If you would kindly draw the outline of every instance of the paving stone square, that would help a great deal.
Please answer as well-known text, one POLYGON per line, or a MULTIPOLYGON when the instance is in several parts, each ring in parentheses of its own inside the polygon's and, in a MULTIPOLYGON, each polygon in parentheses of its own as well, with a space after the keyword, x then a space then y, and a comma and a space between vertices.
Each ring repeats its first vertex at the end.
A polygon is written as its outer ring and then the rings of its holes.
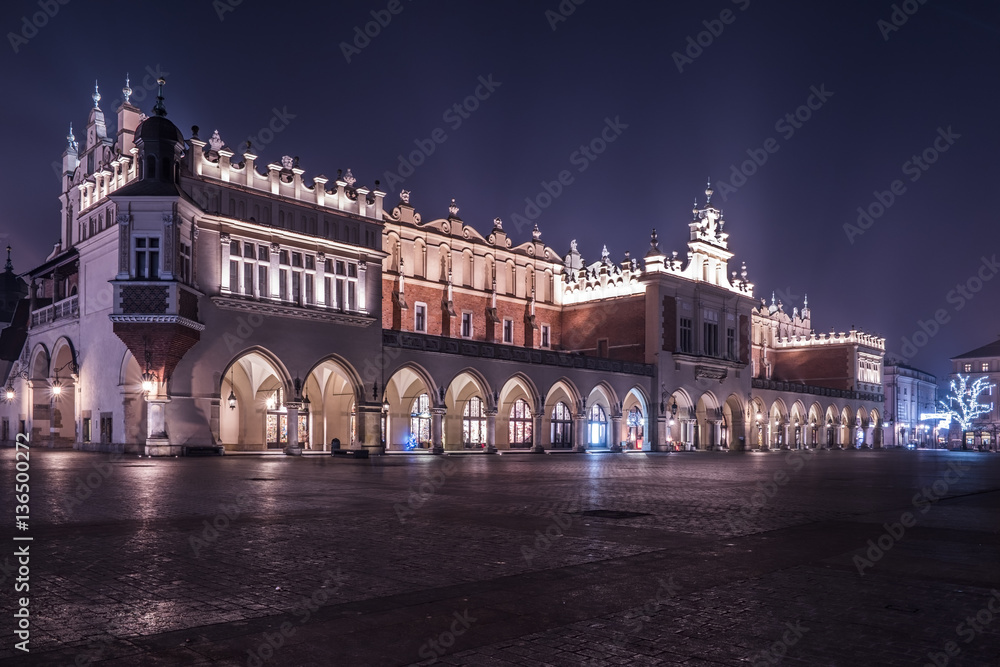
POLYGON ((1000 456, 985 453, 884 451, 634 454, 387 456, 355 461, 323 456, 238 456, 158 459, 34 448, 31 460, 30 529, 14 530, 14 451, 0 450, 5 533, 0 664, 35 665, 673 665, 1000 665, 1000 456), (14 649, 15 564, 12 536, 30 534, 30 653, 14 649))

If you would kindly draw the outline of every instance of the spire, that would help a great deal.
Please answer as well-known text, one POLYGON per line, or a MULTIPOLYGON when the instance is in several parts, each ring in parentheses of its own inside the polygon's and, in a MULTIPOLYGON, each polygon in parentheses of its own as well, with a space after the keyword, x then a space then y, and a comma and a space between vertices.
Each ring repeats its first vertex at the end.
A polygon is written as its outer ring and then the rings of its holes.
POLYGON ((130 98, 133 92, 130 86, 130 80, 128 72, 126 78, 126 82, 125 86, 122 90, 124 101, 126 105, 130 104, 130 98))
POLYGON ((803 309, 808 309, 808 294, 804 295, 804 302, 803 309))
POLYGON ((69 129, 69 133, 66 138, 68 143, 68 148, 74 152, 78 150, 78 144, 75 137, 73 132, 72 123, 70 123, 69 129))
POLYGON ((771 305, 775 305, 775 293, 773 290, 772 293, 771 305))
POLYGON ((714 192, 711 186, 711 180, 709 176, 705 192, 706 196, 706 208, 710 204, 711 198, 714 192))
POLYGON ((92 93, 92 98, 94 102, 94 108, 99 110, 99 102, 102 98, 101 94, 99 93, 98 84, 97 80, 95 80, 95 87, 93 95, 92 93))
POLYGON ((7 245, 6 249, 7 251, 7 257, 5 267, 5 271, 9 273, 13 273, 13 267, 11 259, 11 251, 12 249, 10 245, 7 245))
POLYGON ((167 112, 163 103, 164 99, 162 93, 163 87, 166 83, 164 78, 160 77, 157 81, 158 87, 158 95, 152 111, 156 116, 165 117, 167 112))

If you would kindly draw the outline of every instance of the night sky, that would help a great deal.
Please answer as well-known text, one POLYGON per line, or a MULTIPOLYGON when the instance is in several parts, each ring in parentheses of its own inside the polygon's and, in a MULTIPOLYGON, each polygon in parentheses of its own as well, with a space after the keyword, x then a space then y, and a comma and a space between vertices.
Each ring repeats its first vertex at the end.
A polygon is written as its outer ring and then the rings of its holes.
POLYGON ((563 254, 574 237, 587 262, 598 260, 604 243, 615 261, 645 253, 653 226, 664 249, 685 252, 692 201, 703 202, 706 179, 711 176, 736 256, 732 269, 745 259, 758 297, 776 292, 788 311, 808 294, 817 333, 856 326, 888 337, 888 353, 942 377, 949 371, 948 358, 993 341, 1000 332, 1000 278, 973 284, 964 297, 956 287, 1000 271, 989 259, 1000 254, 1000 231, 994 221, 997 147, 996 77, 1000 60, 1000 6, 995 2, 910 1, 894 3, 862 1, 807 3, 719 0, 715 2, 624 3, 604 1, 467 2, 387 1, 315 4, 226 0, 179 3, 67 2, 36 31, 22 20, 41 12, 40 3, 14 0, 3 7, 4 150, 0 220, 20 272, 42 261, 59 237, 56 170, 70 121, 81 140, 96 78, 110 119, 118 105, 126 72, 131 73, 134 103, 150 113, 154 73, 166 76, 166 108, 186 137, 194 124, 206 140, 214 128, 237 153, 250 135, 263 164, 298 155, 306 177, 351 168, 360 185, 380 180, 392 205, 404 187, 425 220, 444 216, 454 196, 466 222, 485 232, 499 215, 516 243, 530 238, 530 227, 513 224, 515 216, 536 216, 543 240, 563 254), (572 181, 542 210, 525 209, 565 169, 572 181), (945 324, 917 350, 902 344, 937 314, 945 324), (386 180, 419 145, 424 144, 422 163, 400 183, 386 180), (888 205, 879 217, 858 227, 858 209, 877 203, 876 190, 888 205), (615 139, 599 154, 578 152, 602 134, 615 139), (374 12, 387 24, 373 37, 357 38, 357 28, 375 33, 374 12), (755 155, 762 165, 747 163, 745 182, 732 172, 755 155), (484 99, 467 101, 472 112, 453 110, 478 91, 484 99))

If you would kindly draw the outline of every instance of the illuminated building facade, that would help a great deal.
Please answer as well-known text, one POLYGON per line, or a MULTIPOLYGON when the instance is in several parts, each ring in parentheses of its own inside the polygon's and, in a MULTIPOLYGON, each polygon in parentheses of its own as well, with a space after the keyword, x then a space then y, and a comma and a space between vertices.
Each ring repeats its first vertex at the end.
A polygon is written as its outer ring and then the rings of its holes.
MULTIPOLYGON (((997 387, 1000 387, 1000 339, 988 344, 952 358, 952 372, 949 379, 957 381, 959 374, 968 378, 970 386, 977 379, 985 377, 992 387, 978 397, 978 402, 991 407, 972 422, 968 429, 963 432, 959 424, 954 420, 950 425, 949 430, 941 429, 941 439, 946 440, 948 448, 959 449, 974 449, 997 450, 997 439, 1000 434, 1000 401, 997 397, 997 387)), ((941 399, 947 401, 946 397, 941 399)))
POLYGON ((335 438, 345 447, 390 450, 544 451, 598 449, 668 450, 880 445, 883 339, 856 331, 816 336, 807 307, 788 316, 781 305, 755 301, 745 265, 733 272, 724 219, 707 189, 705 204, 692 210, 686 256, 661 250, 655 231, 643 256, 585 262, 573 241, 564 255, 544 243, 536 226, 527 242, 514 243, 499 217, 485 235, 461 219, 454 199, 443 217, 424 220, 404 190, 390 207, 384 191, 359 184, 350 169, 308 178, 293 157, 263 164, 247 145, 238 154, 215 132, 204 140, 195 126, 187 138, 167 119, 161 94, 149 118, 130 103, 127 89, 114 136, 109 136, 96 91, 82 147, 71 132, 63 159, 62 241, 41 266, 31 269, 25 341, 5 381, 12 394, 0 412, 42 442, 170 456, 206 450, 325 450, 335 438))
POLYGON ((937 379, 933 375, 900 363, 886 364, 884 372, 885 402, 886 418, 892 427, 891 433, 887 432, 887 443, 891 446, 908 446, 933 447, 937 444, 939 421, 935 419, 921 419, 925 415, 940 413, 937 398, 937 379))

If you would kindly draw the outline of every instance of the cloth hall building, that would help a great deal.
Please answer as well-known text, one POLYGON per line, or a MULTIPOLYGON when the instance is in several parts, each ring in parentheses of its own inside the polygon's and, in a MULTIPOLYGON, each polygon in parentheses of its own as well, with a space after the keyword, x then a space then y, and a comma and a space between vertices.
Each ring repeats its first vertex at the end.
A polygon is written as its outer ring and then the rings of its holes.
POLYGON ((247 146, 233 150, 215 130, 206 140, 195 126, 187 137, 167 118, 162 93, 148 117, 130 103, 128 89, 111 136, 96 90, 81 142, 71 132, 62 158, 60 241, 44 263, 22 274, 27 295, 8 261, 6 283, 19 290, 2 311, 10 333, 0 340, 5 401, 0 405, 4 440, 24 431, 38 444, 168 455, 227 450, 328 450, 335 438, 344 447, 396 451, 615 449, 653 450, 881 446, 884 339, 858 331, 815 333, 807 303, 788 314, 781 303, 756 298, 744 264, 733 270, 726 223, 709 190, 687 221, 689 240, 684 256, 660 248, 655 231, 643 256, 585 262, 572 241, 564 252, 545 244, 537 227, 525 242, 510 238, 500 219, 478 227, 464 221, 454 200, 437 217, 416 211, 406 190, 396 197, 358 182, 350 169, 308 176, 294 158, 264 161, 247 146))

